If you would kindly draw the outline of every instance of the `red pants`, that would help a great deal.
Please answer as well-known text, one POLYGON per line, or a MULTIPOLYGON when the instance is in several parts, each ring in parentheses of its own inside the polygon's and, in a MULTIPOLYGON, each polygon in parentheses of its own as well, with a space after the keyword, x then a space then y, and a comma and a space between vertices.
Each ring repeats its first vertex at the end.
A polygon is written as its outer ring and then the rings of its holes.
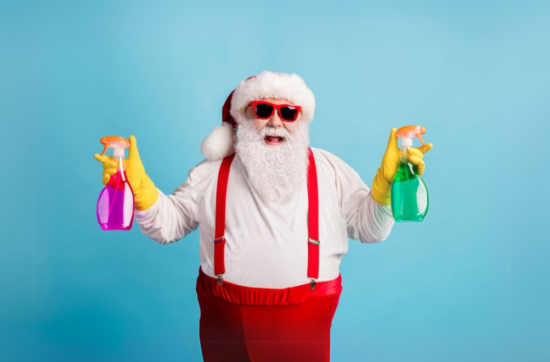
POLYGON ((282 289, 251 288, 225 282, 220 286, 217 280, 206 275, 200 268, 197 283, 197 293, 201 311, 200 324, 200 338, 204 362, 226 361, 255 362, 330 361, 330 329, 341 291, 341 276, 329 282, 318 282, 313 292, 308 284, 282 289))

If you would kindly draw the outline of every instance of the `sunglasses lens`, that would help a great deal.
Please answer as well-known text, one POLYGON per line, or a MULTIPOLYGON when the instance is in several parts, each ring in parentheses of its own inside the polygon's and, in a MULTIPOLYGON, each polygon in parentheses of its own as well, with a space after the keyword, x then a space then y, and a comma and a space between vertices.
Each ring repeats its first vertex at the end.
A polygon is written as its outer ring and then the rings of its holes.
POLYGON ((298 112, 296 107, 286 106, 282 107, 281 108, 281 115, 282 119, 288 121, 292 121, 296 120, 298 112))
POLYGON ((267 104, 263 104, 259 103, 261 104, 256 104, 255 108, 256 114, 257 117, 262 118, 269 118, 271 115, 273 111, 273 106, 267 104))

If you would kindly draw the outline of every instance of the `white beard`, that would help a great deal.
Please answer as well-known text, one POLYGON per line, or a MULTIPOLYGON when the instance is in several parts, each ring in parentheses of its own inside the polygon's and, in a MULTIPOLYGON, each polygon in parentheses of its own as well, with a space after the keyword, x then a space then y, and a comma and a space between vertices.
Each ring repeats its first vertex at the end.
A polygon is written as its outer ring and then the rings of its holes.
POLYGON ((305 186, 307 179, 309 135, 309 123, 299 120, 292 134, 284 128, 276 128, 265 126, 259 133, 250 119, 239 119, 238 135, 236 145, 236 152, 246 170, 250 182, 264 202, 277 201, 287 201, 305 186), (263 141, 266 135, 284 137, 282 145, 274 146, 268 145, 263 141))

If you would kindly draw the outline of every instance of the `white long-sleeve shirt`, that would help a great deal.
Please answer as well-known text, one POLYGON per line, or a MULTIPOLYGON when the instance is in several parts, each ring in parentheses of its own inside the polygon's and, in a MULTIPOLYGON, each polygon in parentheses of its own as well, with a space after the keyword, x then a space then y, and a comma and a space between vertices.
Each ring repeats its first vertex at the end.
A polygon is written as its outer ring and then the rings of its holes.
MULTIPOLYGON (((308 252, 308 201, 307 184, 299 185, 302 189, 287 203, 264 203, 248 180, 242 164, 237 154, 231 166, 228 183, 226 206, 225 280, 239 285, 264 288, 284 288, 309 283, 307 276, 308 252)), ((368 243, 383 241, 388 237, 394 223, 390 206, 377 203, 372 197, 370 190, 360 178, 356 171, 339 158, 324 150, 312 148, 317 167, 319 198, 319 235, 320 241, 319 282, 338 278, 341 259, 348 250, 348 237, 368 243)), ((189 171, 188 179, 170 195, 165 195, 159 189, 159 197, 155 204, 145 211, 136 211, 135 218, 142 232, 159 243, 167 244, 179 240, 200 226, 200 250, 202 271, 214 278, 214 238, 217 182, 221 161, 209 162, 205 160, 189 171)))

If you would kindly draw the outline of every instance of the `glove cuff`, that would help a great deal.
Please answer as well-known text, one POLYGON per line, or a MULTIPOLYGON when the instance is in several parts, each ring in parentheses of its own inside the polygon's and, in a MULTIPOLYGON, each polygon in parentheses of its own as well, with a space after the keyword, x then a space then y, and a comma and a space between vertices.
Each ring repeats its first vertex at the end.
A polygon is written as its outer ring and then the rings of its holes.
POLYGON ((380 204, 385 205, 391 205, 391 185, 386 180, 383 175, 383 172, 381 168, 379 168, 373 180, 371 194, 374 200, 380 204))
POLYGON ((144 211, 150 207, 157 201, 158 197, 158 191, 149 176, 145 174, 145 179, 140 188, 133 190, 135 204, 135 208, 140 211, 144 211))

